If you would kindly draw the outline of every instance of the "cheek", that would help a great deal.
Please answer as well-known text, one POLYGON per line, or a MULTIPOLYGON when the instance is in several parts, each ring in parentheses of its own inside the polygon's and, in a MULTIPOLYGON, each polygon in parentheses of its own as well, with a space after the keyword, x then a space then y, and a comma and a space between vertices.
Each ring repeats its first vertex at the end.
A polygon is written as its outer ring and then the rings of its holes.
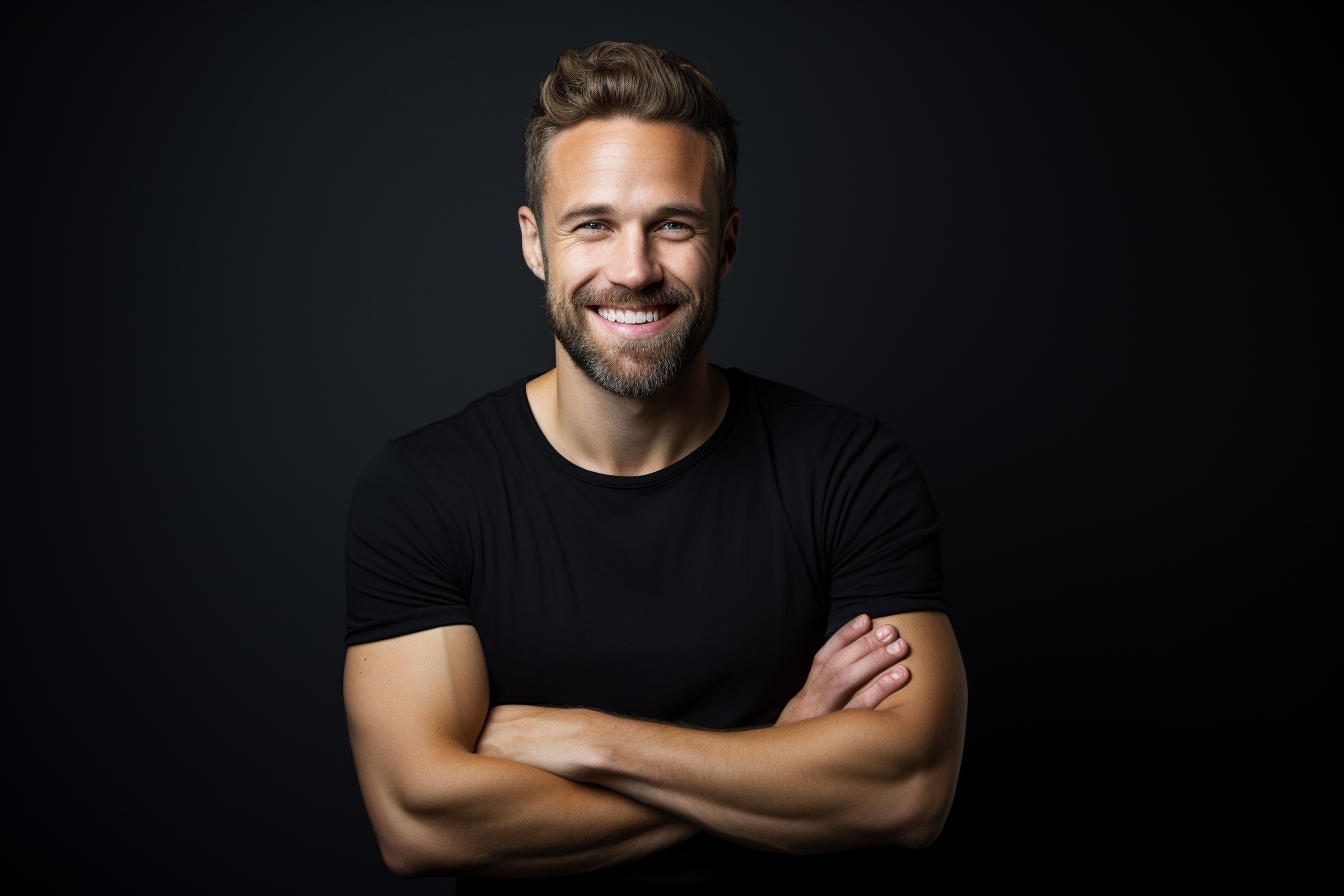
POLYGON ((668 244, 660 254, 659 260, 665 272, 670 278, 691 286, 701 284, 712 279, 717 267, 717 258, 716 247, 703 240, 695 240, 668 244))
POLYGON ((549 273, 552 280, 558 283, 570 285, 576 288, 599 276, 605 260, 606 253, 601 243, 577 242, 556 247, 549 259, 549 273))

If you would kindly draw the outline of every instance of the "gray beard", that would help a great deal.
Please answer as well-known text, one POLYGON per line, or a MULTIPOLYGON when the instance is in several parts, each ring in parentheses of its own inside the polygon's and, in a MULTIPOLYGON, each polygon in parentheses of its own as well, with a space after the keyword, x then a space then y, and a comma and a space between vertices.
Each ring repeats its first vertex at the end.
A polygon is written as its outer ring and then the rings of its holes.
POLYGON ((554 295, 549 280, 547 286, 547 311, 555 336, 577 366, 603 390, 626 398, 646 399, 668 388, 704 345, 713 327, 717 310, 717 283, 713 281, 700 301, 688 290, 659 284, 638 292, 618 287, 604 290, 581 288, 569 299, 554 295), (614 348, 607 348, 591 337, 587 318, 589 306, 602 305, 622 306, 677 303, 675 318, 656 336, 641 340, 623 340, 614 348))

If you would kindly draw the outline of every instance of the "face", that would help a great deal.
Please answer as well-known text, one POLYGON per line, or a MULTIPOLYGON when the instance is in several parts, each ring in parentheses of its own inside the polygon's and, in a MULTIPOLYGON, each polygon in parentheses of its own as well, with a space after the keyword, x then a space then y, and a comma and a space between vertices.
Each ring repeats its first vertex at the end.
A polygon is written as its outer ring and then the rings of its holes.
POLYGON ((520 210, 524 255, 533 271, 547 282, 547 309, 557 338, 576 365, 607 391, 630 398, 647 398, 667 388, 704 345, 715 320, 719 279, 727 273, 735 254, 738 219, 736 209, 725 219, 719 210, 708 142, 702 134, 685 125, 615 119, 586 121, 559 133, 550 144, 541 223, 527 207, 520 210))

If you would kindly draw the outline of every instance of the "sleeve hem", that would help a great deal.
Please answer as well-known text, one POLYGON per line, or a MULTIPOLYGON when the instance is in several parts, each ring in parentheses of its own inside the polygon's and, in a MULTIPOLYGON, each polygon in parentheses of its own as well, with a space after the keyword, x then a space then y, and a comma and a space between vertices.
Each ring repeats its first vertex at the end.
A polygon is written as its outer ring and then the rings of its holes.
POLYGON ((825 637, 829 638, 845 624, 862 614, 866 614, 872 619, 909 612, 926 611, 938 611, 950 615, 945 600, 936 596, 902 596, 892 595, 833 599, 828 621, 825 637))
POLYGON ((347 630, 345 641, 347 646, 388 639, 444 626, 474 624, 469 607, 464 606, 423 608, 351 626, 347 630))

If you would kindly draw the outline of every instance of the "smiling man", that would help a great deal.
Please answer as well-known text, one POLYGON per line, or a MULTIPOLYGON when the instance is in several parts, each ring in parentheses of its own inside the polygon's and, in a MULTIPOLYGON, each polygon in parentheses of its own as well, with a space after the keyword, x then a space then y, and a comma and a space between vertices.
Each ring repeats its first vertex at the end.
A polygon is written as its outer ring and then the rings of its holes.
POLYGON ((941 598, 937 516, 910 452, 874 418, 708 361, 705 346, 738 245, 735 126, 712 83, 689 60, 647 46, 604 42, 582 53, 566 51, 543 84, 527 130, 528 205, 518 210, 524 260, 544 282, 556 344, 556 368, 479 399, 454 416, 393 440, 367 468, 352 501, 347 548, 348 610, 346 704, 360 785, 385 861, 398 875, 459 875, 461 892, 551 892, 564 883, 592 892, 740 891, 797 869, 784 854, 824 854, 872 844, 919 848, 936 838, 951 806, 961 756, 967 691, 960 656, 941 598))

